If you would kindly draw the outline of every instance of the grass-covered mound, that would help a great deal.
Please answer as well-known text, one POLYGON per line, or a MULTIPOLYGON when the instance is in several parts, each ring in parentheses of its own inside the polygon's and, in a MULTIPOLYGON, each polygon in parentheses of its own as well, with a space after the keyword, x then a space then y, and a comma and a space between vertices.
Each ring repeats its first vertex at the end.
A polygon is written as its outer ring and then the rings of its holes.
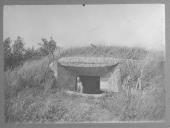
POLYGON ((107 121, 144 120, 163 120, 165 111, 165 99, 164 70, 165 60, 163 52, 157 51, 149 51, 144 49, 138 48, 116 47, 99 46, 95 47, 90 47, 72 48, 62 51, 60 57, 78 56, 113 57, 113 58, 130 59, 121 64, 121 75, 122 83, 128 85, 135 86, 137 80, 141 75, 141 69, 142 71, 142 75, 141 80, 143 89, 131 96, 131 99, 129 100, 126 93, 126 90, 119 93, 106 92, 106 94, 102 97, 95 98, 93 97, 85 97, 67 94, 63 89, 58 86, 60 83, 55 79, 54 74, 48 66, 48 58, 26 62, 21 66, 13 70, 9 70, 5 72, 5 116, 7 122, 46 122, 50 121, 55 122, 63 122, 67 121, 72 122, 103 121, 107 121), (130 76, 130 80, 126 81, 128 76, 130 76))
POLYGON ((144 59, 148 52, 147 50, 142 48, 138 48, 134 47, 135 48, 127 47, 120 47, 99 45, 98 45, 95 47, 88 46, 84 47, 76 47, 75 49, 75 47, 64 50, 61 54, 61 56, 67 57, 68 56, 85 56, 90 57, 88 56, 93 57, 91 56, 98 57, 112 57, 122 59, 130 59, 139 60, 144 59))

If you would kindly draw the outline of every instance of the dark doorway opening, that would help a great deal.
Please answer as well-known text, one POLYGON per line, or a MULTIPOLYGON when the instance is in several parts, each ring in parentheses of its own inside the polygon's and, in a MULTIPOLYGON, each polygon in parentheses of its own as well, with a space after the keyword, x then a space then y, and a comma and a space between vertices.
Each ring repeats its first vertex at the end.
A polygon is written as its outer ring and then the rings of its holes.
POLYGON ((77 76, 76 90, 78 90, 80 92, 90 94, 101 94, 102 92, 100 89, 100 76, 79 76, 78 78, 77 76))

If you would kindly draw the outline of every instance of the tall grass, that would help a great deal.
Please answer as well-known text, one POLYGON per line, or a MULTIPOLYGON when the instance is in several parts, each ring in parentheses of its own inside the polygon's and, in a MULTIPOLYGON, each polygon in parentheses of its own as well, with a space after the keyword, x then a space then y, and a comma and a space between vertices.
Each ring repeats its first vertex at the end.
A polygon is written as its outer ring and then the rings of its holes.
POLYGON ((80 47, 72 48, 67 49, 61 53, 61 56, 96 56, 111 57, 125 59, 130 59, 139 60, 144 59, 148 52, 147 50, 141 48, 137 48, 133 47, 134 48, 126 47, 120 47, 99 45, 98 44, 95 48, 93 47, 88 46, 84 47, 80 47))
MULTIPOLYGON (((12 99, 21 97, 34 96, 43 95, 44 92, 49 91, 52 87, 56 86, 56 81, 52 71, 51 70, 48 66, 48 58, 43 58, 45 59, 38 60, 34 60, 30 62, 25 62, 24 65, 13 70, 9 70, 5 72, 5 97, 6 101, 5 106, 5 110, 6 120, 10 120, 9 119, 8 115, 10 115, 14 112, 10 112, 13 110, 10 105, 11 105, 12 99)), ((21 119, 22 117, 20 116, 16 113, 21 119)), ((20 106, 21 108, 23 107, 21 106, 20 106)))
POLYGON ((141 70, 143 70, 142 78, 142 84, 143 90, 136 94, 133 94, 129 100, 125 91, 118 93, 106 92, 104 96, 99 98, 89 97, 84 97, 67 94, 65 92, 58 88, 58 81, 55 79, 53 71, 47 66, 49 61, 46 57, 38 60, 34 60, 26 62, 21 66, 13 70, 9 70, 5 72, 5 106, 5 113, 6 121, 11 122, 27 122, 31 121, 38 122, 52 121, 55 122, 59 121, 64 122, 66 121, 71 122, 98 121, 112 121, 119 120, 123 121, 128 120, 160 120, 164 119, 165 107, 165 100, 164 69, 165 59, 162 52, 147 51, 147 50, 139 48, 117 47, 109 47, 100 45, 95 47, 87 47, 73 48, 67 49, 61 53, 60 57, 71 56, 100 56, 117 58, 124 59, 131 59, 123 61, 120 65, 121 77, 122 84, 126 81, 129 75, 131 79, 130 83, 124 83, 126 84, 130 84, 133 88, 136 84, 137 80, 141 75, 141 70))

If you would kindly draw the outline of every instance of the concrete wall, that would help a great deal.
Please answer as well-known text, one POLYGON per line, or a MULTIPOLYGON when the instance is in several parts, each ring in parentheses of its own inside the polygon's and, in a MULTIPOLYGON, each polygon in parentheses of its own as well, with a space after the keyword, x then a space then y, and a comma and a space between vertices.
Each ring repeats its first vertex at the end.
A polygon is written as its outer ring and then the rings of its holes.
POLYGON ((120 68, 118 64, 117 66, 116 66, 106 74, 101 77, 100 84, 101 89, 104 90, 114 92, 120 92, 122 89, 121 77, 120 68))
POLYGON ((61 88, 72 90, 75 90, 76 82, 76 75, 63 67, 59 64, 58 65, 58 76, 57 80, 60 85, 61 88))
MULTIPOLYGON (((58 63, 53 63, 55 64, 50 65, 51 68, 54 72, 55 76, 57 80, 58 85, 55 85, 61 88, 72 90, 75 90, 76 82, 76 77, 78 76, 82 76, 79 73, 81 72, 75 72, 66 67, 63 66, 58 63)), ((107 70, 108 74, 107 72, 107 78, 106 82, 108 85, 107 84, 107 89, 113 91, 113 92, 117 92, 121 91, 121 77, 119 65, 116 65, 116 66, 109 70, 107 70)), ((85 75, 87 75, 86 73, 85 75)))
POLYGON ((109 88, 115 92, 120 92, 122 90, 121 83, 121 78, 120 69, 118 65, 117 67, 113 69, 113 70, 110 74, 110 76, 108 80, 109 88))
POLYGON ((64 68, 64 67, 57 63, 52 63, 50 66, 50 67, 53 71, 57 81, 57 85, 55 85, 59 88, 71 90, 75 90, 76 80, 76 75, 68 70, 64 68))

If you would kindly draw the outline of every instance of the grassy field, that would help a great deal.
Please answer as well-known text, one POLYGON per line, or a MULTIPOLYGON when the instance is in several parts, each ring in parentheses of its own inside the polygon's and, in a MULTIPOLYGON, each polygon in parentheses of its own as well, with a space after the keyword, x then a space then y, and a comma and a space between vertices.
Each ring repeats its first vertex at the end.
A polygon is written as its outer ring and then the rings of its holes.
POLYGON ((62 51, 60 57, 73 56, 97 56, 112 57, 122 59, 130 59, 120 65, 121 73, 121 79, 122 83, 129 84, 133 87, 136 83, 141 74, 141 70, 143 70, 142 79, 141 77, 142 85, 142 90, 138 90, 135 94, 131 95, 130 100, 128 96, 127 98, 126 90, 118 93, 109 92, 105 92, 102 97, 95 97, 91 96, 87 97, 79 95, 70 94, 58 86, 60 83, 55 79, 54 74, 48 66, 48 58, 46 57, 42 59, 25 62, 24 65, 17 68, 13 70, 9 70, 5 72, 5 114, 6 122, 86 122, 121 121, 156 121, 164 119, 165 109, 165 91, 164 78, 165 76, 164 71, 165 61, 164 52, 160 51, 150 51, 140 48, 114 47, 100 46, 93 47, 85 47, 73 48, 67 49, 62 51), (126 83, 127 77, 130 74, 131 78, 130 83, 126 83))

